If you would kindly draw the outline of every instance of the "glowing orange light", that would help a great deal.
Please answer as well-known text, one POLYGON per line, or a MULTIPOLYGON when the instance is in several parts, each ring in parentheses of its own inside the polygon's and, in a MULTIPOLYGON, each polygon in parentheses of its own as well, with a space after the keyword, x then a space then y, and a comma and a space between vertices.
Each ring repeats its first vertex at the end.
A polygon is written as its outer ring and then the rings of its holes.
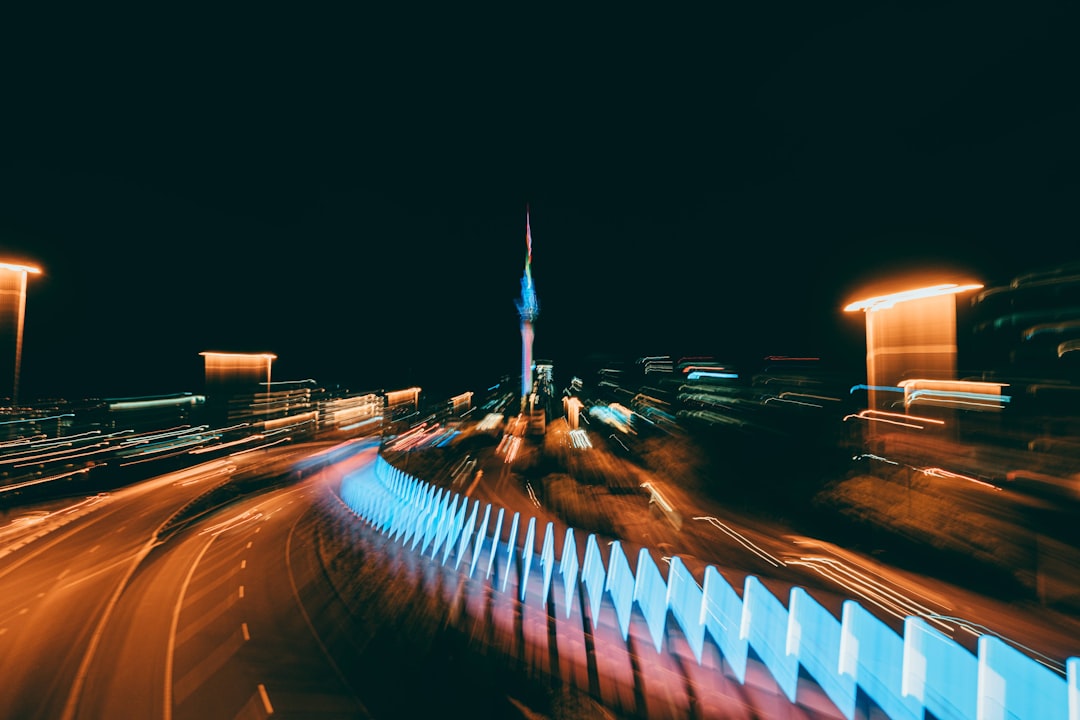
POLYGON ((231 361, 240 364, 252 360, 274 360, 278 356, 268 353, 236 353, 222 352, 204 351, 199 354, 209 359, 212 358, 227 363, 231 361))
MULTIPOLYGON (((10 322, 10 329, 14 342, 14 355, 12 369, 11 402, 12 406, 17 406, 18 402, 22 349, 23 328, 24 324, 28 274, 41 274, 39 267, 12 262, 0 262, 0 270, 12 274, 0 280, 0 325, 6 326, 10 322)), ((3 335, 7 338, 8 328, 4 327, 3 335)))
POLYGON ((902 426, 922 430, 924 426, 911 421, 918 421, 941 426, 945 426, 945 421, 939 419, 871 409, 867 409, 855 414, 846 415, 842 420, 846 422, 849 419, 865 420, 871 422, 882 423, 902 426))
POLYGON ((992 489, 1000 492, 1001 488, 989 483, 964 474, 954 472, 937 467, 929 467, 921 470, 924 475, 935 477, 959 479, 981 485, 992 489))
POLYGON ((868 298, 850 303, 843 310, 849 312, 861 310, 872 311, 890 308, 900 302, 943 295, 956 294, 970 290, 982 289, 983 284, 976 284, 960 285, 953 283, 947 283, 868 298))
POLYGON ((905 407, 909 407, 917 402, 970 409, 998 410, 1003 408, 1005 403, 1009 402, 1011 398, 1002 394, 1002 389, 1010 386, 1006 383, 1000 383, 981 381, 943 380, 920 378, 909 378, 899 382, 897 386, 904 389, 905 407))
POLYGON ((23 272, 33 274, 40 274, 41 272, 40 268, 32 266, 17 264, 2 262, 0 262, 0 270, 8 270, 16 272, 23 272))
POLYGON ((385 394, 387 405, 391 406, 407 402, 415 404, 418 403, 418 397, 421 390, 419 386, 395 391, 390 391, 385 394))
MULTIPOLYGON (((896 386, 912 368, 918 367, 925 376, 943 379, 955 377, 956 368, 956 294, 981 288, 982 284, 947 282, 880 294, 850 303, 843 309, 847 312, 865 310, 867 362, 868 404, 870 408, 888 409, 890 400, 875 389, 884 386, 896 386)), ((894 285, 889 288, 878 286, 878 292, 893 289, 894 285)))
POLYGON ((240 353, 205 351, 199 354, 205 358, 205 378, 208 383, 236 383, 257 384, 264 377, 267 384, 267 393, 270 393, 271 367, 276 355, 269 353, 240 353))

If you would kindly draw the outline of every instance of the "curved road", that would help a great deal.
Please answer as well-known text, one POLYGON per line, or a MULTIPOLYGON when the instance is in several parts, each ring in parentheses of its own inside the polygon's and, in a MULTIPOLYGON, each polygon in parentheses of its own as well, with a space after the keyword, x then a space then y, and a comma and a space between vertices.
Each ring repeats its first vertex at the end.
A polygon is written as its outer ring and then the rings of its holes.
POLYGON ((52 512, 28 514, 0 528, 0 696, 1 718, 164 718, 265 717, 275 714, 354 718, 368 716, 363 705, 348 688, 315 626, 331 637, 340 617, 310 541, 314 522, 309 511, 328 473, 237 501, 160 541, 157 536, 172 515, 237 471, 254 472, 264 463, 270 476, 289 467, 290 459, 315 452, 315 446, 297 447, 210 463, 80 502, 54 503, 52 512))

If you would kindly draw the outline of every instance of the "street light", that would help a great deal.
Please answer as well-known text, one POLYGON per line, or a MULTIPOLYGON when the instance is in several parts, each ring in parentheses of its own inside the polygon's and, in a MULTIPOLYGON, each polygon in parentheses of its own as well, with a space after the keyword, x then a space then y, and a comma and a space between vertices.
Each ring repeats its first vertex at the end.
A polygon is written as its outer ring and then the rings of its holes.
POLYGON ((956 318, 955 295, 980 288, 981 284, 944 283, 871 297, 850 303, 843 308, 847 312, 864 311, 866 328, 868 408, 888 410, 878 401, 878 389, 888 386, 897 386, 907 371, 914 367, 931 369, 937 379, 954 379, 956 357, 956 318))
POLYGON ((18 397, 21 362, 23 329, 24 325, 27 282, 28 274, 40 274, 41 270, 37 267, 15 263, 0 262, 0 312, 2 316, 0 323, 13 344, 11 402, 13 408, 18 405, 18 397))
POLYGON ((954 283, 946 283, 932 286, 897 292, 885 295, 872 297, 852 302, 843 309, 848 312, 862 310, 873 311, 891 308, 901 302, 945 295, 953 295, 972 290, 980 289, 984 286, 980 284, 959 285, 954 283))

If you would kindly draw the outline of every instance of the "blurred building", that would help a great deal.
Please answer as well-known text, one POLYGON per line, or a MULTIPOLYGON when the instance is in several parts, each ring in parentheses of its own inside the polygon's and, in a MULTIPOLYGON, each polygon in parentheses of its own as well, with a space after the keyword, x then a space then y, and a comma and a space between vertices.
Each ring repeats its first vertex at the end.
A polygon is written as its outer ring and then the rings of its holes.
POLYGON ((263 395, 263 400, 267 402, 272 380, 272 363, 277 356, 269 353, 245 353, 206 351, 199 354, 204 358, 204 391, 207 398, 207 411, 212 423, 228 423, 252 412, 257 395, 263 395))
POLYGON ((580 412, 583 405, 579 398, 572 396, 563 396, 563 406, 568 428, 572 430, 579 428, 580 418, 580 412))
POLYGON ((460 415, 468 411, 472 408, 472 402, 473 392, 469 391, 452 397, 449 399, 450 412, 455 415, 460 415))
POLYGON ((1080 263, 1019 276, 1006 285, 987 289, 972 299, 971 353, 980 359, 982 370, 979 379, 1008 385, 1012 401, 1009 408, 1010 426, 1021 432, 1035 448, 1055 448, 1080 459, 1080 367, 1080 263))
POLYGON ((536 360, 535 366, 534 389, 539 392, 549 397, 555 396, 554 367, 552 361, 548 360, 536 360))
POLYGON ((972 299, 973 316, 972 349, 985 359, 986 365, 994 372, 1061 383, 1072 383, 1080 379, 1080 264, 1017 277, 1007 285, 988 288, 972 299))
POLYGON ((404 389, 384 392, 385 404, 387 408, 391 408, 399 412, 405 411, 412 412, 416 412, 419 408, 421 387, 412 387, 404 389))
POLYGON ((321 429, 345 431, 353 431, 369 426, 377 426, 383 417, 384 399, 375 392, 358 394, 350 394, 334 397, 328 396, 319 402, 319 424, 321 429))
POLYGON ((202 414, 206 400, 205 396, 188 393, 177 393, 160 395, 104 399, 102 409, 106 412, 93 415, 86 414, 87 418, 101 418, 103 427, 111 431, 133 430, 138 432, 198 425, 204 420, 202 414))

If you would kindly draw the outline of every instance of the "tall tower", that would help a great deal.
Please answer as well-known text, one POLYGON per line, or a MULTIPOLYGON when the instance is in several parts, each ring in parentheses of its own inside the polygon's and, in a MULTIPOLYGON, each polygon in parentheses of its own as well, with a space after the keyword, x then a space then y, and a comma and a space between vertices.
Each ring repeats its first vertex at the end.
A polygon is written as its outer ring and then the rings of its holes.
POLYGON ((39 268, 27 265, 4 262, 0 262, 0 335, 5 352, 0 361, 0 366, 3 377, 11 379, 10 394, 11 407, 18 407, 18 401, 22 348, 22 344, 28 274, 37 274, 41 272, 39 268))
POLYGON ((522 342, 521 391, 521 409, 525 411, 532 389, 532 365, 533 323, 539 312, 539 304, 536 295, 531 272, 531 235, 528 206, 526 212, 526 233, 527 251, 524 271, 521 281, 521 295, 516 304, 519 313, 522 342))

